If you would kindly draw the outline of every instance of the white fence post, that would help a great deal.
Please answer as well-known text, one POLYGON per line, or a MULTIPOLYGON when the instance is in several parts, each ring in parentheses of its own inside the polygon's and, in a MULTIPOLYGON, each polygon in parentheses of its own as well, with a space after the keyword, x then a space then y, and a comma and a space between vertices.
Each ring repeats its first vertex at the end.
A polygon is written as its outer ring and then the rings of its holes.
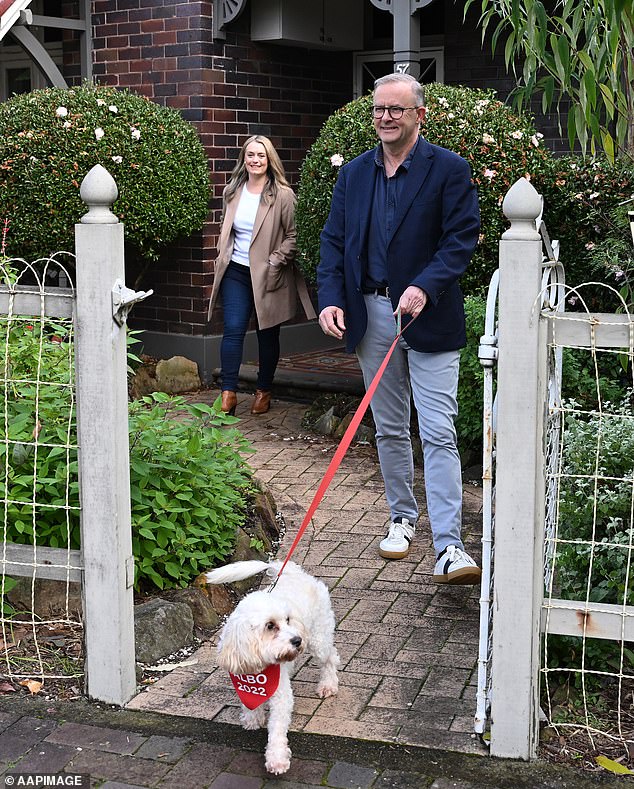
POLYGON ((503 210, 512 225, 502 236, 499 249, 499 338, 495 532, 495 567, 493 601, 491 754, 503 757, 529 759, 535 757, 538 733, 538 688, 540 617, 543 589, 542 546, 543 542, 543 421, 546 349, 539 339, 540 292, 542 277, 542 246, 535 222, 541 211, 541 198, 528 180, 520 179, 511 188, 504 199, 503 210))
POLYGON ((126 331, 113 320, 113 288, 117 280, 124 282, 124 229, 110 209, 118 194, 115 181, 101 165, 96 165, 83 180, 80 193, 89 210, 75 227, 77 311, 76 354, 81 512, 81 545, 84 569, 83 602, 86 650, 86 692, 91 698, 122 706, 135 694, 135 668, 133 589, 134 571, 131 534, 127 376, 126 371, 126 331))

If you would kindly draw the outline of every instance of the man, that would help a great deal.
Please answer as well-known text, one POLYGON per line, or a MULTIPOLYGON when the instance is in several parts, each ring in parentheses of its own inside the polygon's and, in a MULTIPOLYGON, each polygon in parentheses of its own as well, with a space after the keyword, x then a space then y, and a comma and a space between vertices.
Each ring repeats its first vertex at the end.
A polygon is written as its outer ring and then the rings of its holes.
POLYGON ((380 556, 396 560, 407 556, 419 513, 413 489, 414 466, 410 434, 410 398, 413 393, 423 447, 427 507, 437 559, 432 580, 438 583, 474 584, 482 572, 465 550, 461 537, 462 483, 454 420, 457 410, 457 391, 460 348, 466 344, 463 296, 457 283, 469 263, 479 235, 479 208, 469 166, 459 155, 429 143, 418 134, 425 115, 423 88, 411 75, 393 73, 375 81, 373 117, 380 144, 373 150, 359 156, 341 169, 333 194, 330 213, 321 236, 320 262, 317 273, 321 329, 329 336, 346 341, 346 349, 357 354, 367 389, 393 341, 398 312, 413 318, 393 354, 371 403, 376 429, 377 448, 391 517, 388 533, 379 545, 380 556))

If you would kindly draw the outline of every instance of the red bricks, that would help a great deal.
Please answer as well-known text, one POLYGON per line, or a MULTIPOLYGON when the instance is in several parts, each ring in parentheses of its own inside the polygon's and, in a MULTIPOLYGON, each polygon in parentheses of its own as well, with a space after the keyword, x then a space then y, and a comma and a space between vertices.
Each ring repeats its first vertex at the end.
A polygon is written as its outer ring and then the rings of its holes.
POLYGON ((158 331, 174 331, 187 334, 207 333, 206 302, 213 280, 213 264, 221 208, 219 199, 242 142, 252 133, 264 133, 273 139, 292 183, 297 184, 299 165, 329 113, 350 99, 350 82, 339 77, 349 69, 349 55, 253 44, 247 33, 228 32, 225 41, 212 42, 210 26, 212 2, 168 2, 159 6, 152 0, 95 0, 95 74, 99 82, 129 88, 162 104, 176 108, 197 127, 208 156, 214 187, 208 222, 203 232, 164 252, 160 265, 152 268, 146 284, 154 288, 155 294, 135 310, 136 325, 158 331))

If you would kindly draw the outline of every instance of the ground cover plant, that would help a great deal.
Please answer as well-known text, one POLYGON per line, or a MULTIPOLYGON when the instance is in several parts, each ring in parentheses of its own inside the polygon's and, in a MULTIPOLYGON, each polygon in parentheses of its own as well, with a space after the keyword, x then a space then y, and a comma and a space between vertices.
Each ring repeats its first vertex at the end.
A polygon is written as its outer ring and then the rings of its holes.
MULTIPOLYGON (((135 589, 142 591, 188 586, 202 570, 223 562, 232 552, 237 528, 245 523, 253 491, 252 472, 244 458, 250 446, 235 427, 236 420, 220 412, 219 405, 189 404, 182 398, 157 393, 130 404, 129 416, 133 550, 135 558, 135 589)), ((2 399, 5 405, 6 440, 0 442, 0 498, 5 499, 4 538, 10 542, 76 548, 80 547, 77 429, 73 396, 73 340, 69 327, 49 320, 0 320, 0 347, 3 351, 2 399)))
POLYGON ((161 247, 202 227, 208 211, 209 187, 207 158, 195 128, 175 110, 161 106, 133 92, 86 83, 82 86, 68 89, 52 88, 15 96, 0 104, 0 216, 11 220, 11 234, 7 241, 6 254, 32 260, 61 250, 74 248, 73 226, 87 210, 79 195, 82 179, 95 164, 103 165, 115 178, 120 193, 112 211, 125 223, 127 242, 146 260, 156 260, 161 247))

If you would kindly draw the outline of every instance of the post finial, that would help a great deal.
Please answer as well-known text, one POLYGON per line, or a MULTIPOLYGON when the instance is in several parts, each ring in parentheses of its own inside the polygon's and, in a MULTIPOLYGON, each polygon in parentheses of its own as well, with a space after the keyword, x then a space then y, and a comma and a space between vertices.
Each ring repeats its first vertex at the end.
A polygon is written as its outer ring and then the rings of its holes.
POLYGON ((88 207, 88 213, 81 217, 80 222, 84 224, 115 224, 119 222, 118 217, 110 210, 118 196, 118 190, 115 180, 102 165, 96 164, 85 176, 80 187, 80 195, 83 201, 88 207))
POLYGON ((503 213, 511 223, 511 227, 503 233, 502 240, 539 240, 540 236, 536 227, 536 221, 542 211, 542 198, 527 178, 521 177, 511 187, 504 198, 502 206, 503 213))

